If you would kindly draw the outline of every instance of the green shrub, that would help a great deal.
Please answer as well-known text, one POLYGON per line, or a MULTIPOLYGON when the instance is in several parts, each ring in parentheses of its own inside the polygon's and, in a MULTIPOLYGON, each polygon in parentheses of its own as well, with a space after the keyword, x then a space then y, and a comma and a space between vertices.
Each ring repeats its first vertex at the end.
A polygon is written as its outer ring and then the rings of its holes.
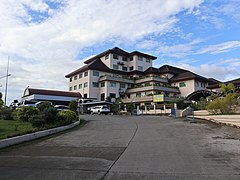
POLYGON ((3 108, 1 108, 0 111, 0 119, 7 120, 13 120, 13 109, 3 108))
POLYGON ((77 101, 75 100, 73 100, 69 102, 69 109, 74 112, 77 112, 77 101))
POLYGON ((43 114, 43 116, 47 124, 53 124, 57 122, 58 120, 58 115, 57 117, 58 112, 56 108, 52 107, 48 108, 47 108, 42 111, 41 114, 43 114))
POLYGON ((33 115, 29 118, 29 122, 31 123, 33 127, 39 128, 43 128, 45 126, 46 122, 45 117, 44 119, 44 114, 40 113, 42 114, 33 115))
POLYGON ((126 103, 126 108, 127 112, 132 112, 132 111, 134 108, 134 104, 132 103, 128 103, 127 105, 126 103))
POLYGON ((39 105, 36 107, 41 111, 42 111, 46 109, 48 109, 54 107, 51 102, 47 101, 46 101, 44 102, 43 102, 39 105))
POLYGON ((58 112, 58 119, 60 123, 60 124, 64 125, 69 124, 76 121, 77 120, 77 116, 76 113, 70 110, 65 110, 58 112))
POLYGON ((231 93, 229 94, 228 94, 224 97, 219 97, 215 99, 207 105, 207 109, 213 114, 226 114, 233 113, 235 112, 235 108, 234 108, 237 104, 237 100, 238 94, 236 93, 231 93))
POLYGON ((28 106, 24 106, 24 107, 17 108, 15 111, 14 115, 14 119, 17 120, 25 122, 28 122, 30 117, 33 115, 35 115, 39 114, 39 109, 38 109, 35 107, 28 106))

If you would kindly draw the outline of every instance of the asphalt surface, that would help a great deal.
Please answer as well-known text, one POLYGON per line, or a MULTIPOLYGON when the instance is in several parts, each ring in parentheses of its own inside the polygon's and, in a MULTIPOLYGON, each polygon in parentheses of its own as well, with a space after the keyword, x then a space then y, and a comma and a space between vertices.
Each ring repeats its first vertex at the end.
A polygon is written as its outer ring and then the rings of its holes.
POLYGON ((139 180, 143 179, 150 180, 170 180, 185 179, 193 180, 197 179, 220 180, 240 180, 240 129, 231 127, 223 126, 199 119, 196 123, 191 123, 182 119, 173 119, 168 117, 158 116, 121 116, 91 115, 89 116, 83 116, 88 122, 84 127, 75 129, 69 132, 48 138, 43 139, 0 150, 0 180, 38 180, 42 179, 57 180, 67 180, 78 179, 88 180, 92 179, 101 180, 117 180, 124 179, 139 180))

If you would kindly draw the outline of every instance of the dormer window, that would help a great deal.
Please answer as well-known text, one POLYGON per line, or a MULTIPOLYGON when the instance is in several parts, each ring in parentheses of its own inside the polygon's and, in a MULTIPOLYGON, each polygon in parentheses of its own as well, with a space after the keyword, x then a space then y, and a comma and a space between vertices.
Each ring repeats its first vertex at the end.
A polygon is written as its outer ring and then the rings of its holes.
POLYGON ((116 54, 113 54, 113 59, 118 59, 120 57, 116 54))

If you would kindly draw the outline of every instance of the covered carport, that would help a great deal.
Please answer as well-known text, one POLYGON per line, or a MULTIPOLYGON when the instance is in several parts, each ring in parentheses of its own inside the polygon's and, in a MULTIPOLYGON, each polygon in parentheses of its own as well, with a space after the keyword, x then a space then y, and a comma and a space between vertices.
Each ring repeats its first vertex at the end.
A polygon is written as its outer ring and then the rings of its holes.
POLYGON ((205 98, 206 99, 207 97, 212 95, 216 93, 213 92, 208 90, 197 90, 199 91, 195 91, 187 96, 185 99, 187 101, 199 101, 201 97, 205 98))

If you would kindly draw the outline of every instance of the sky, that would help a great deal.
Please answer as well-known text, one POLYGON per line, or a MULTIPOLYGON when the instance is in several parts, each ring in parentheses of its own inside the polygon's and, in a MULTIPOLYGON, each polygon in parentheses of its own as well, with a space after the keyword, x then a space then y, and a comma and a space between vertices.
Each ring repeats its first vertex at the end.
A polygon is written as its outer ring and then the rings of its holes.
POLYGON ((127 51, 138 51, 157 56, 157 60, 154 61, 154 67, 159 67, 166 64, 187 69, 200 75, 224 81, 240 78, 240 0, 129 0, 32 0, 5 0, 0 4, 0 91, 5 97, 5 78, 1 78, 6 75, 7 61, 10 57, 8 92, 7 97, 7 105, 15 99, 20 99, 26 87, 62 90, 68 90, 68 80, 65 75, 83 65, 83 61, 94 55, 117 46, 127 51))

